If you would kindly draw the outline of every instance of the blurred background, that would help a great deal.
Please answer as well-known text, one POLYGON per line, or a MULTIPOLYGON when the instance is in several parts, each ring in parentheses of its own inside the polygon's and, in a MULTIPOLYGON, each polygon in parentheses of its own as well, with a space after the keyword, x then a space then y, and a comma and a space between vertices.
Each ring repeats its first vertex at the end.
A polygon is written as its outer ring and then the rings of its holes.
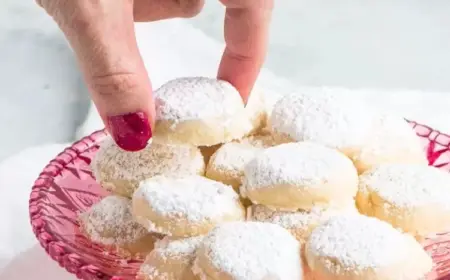
MULTIPOLYGON (((366 95, 372 100, 390 104, 395 110, 404 111, 407 117, 417 118, 444 130, 449 128, 450 118, 447 108, 450 102, 450 0, 389 0, 369 1, 347 0, 277 0, 271 30, 270 47, 264 71, 260 79, 261 84, 275 91, 293 90, 297 87, 335 87, 358 94, 366 95)), ((95 115, 72 53, 63 36, 49 17, 30 0, 0 0, 0 161, 28 147, 49 143, 64 143, 72 141, 101 124, 95 115), (85 130, 79 129, 84 124, 85 130)), ((154 85, 158 86, 170 78, 182 75, 203 75, 214 76, 222 48, 223 10, 218 1, 206 0, 205 10, 195 19, 146 24, 137 27, 139 45, 154 85)))

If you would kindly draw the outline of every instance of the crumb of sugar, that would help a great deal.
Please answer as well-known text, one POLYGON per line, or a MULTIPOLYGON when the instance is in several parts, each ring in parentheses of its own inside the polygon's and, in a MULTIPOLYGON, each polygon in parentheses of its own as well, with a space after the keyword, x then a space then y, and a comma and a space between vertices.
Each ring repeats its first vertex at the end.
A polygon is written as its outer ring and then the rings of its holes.
POLYGON ((167 120, 178 121, 217 118, 217 117, 227 119, 232 117, 241 110, 245 109, 241 98, 237 90, 228 82, 211 78, 201 77, 188 77, 186 78, 180 78, 169 81, 154 92, 156 115, 157 120, 167 120))
MULTIPOLYGON (((300 256, 300 244, 287 230, 275 224, 256 222, 231 222, 219 226, 212 230, 205 238, 200 248, 205 248, 212 265, 218 270, 230 275, 230 279, 240 280, 257 279, 276 279, 295 280, 302 279, 302 262, 300 256)), ((196 271, 201 270, 201 264, 198 264, 198 257, 194 265, 196 271)))
POLYGON ((228 172, 235 176, 241 176, 243 172, 244 167, 249 161, 253 159, 260 149, 256 148, 252 146, 234 142, 229 143, 225 144, 217 150, 213 160, 210 164, 217 170, 228 172))
POLYGON ((316 186, 320 186, 322 182, 325 182, 338 171, 347 166, 353 169, 353 163, 341 153, 332 149, 312 143, 304 142, 298 143, 289 143, 269 148, 261 152, 251 161, 246 166, 244 170, 245 175, 242 189, 244 194, 246 189, 252 189, 263 188, 274 185, 285 184, 316 186))
POLYGON ((287 135, 293 139, 299 141, 311 141, 323 144, 330 147, 340 149, 358 147, 362 145, 368 135, 373 118, 372 111, 363 101, 356 98, 344 98, 336 94, 325 92, 320 94, 314 93, 296 93, 283 96, 275 105, 271 115, 270 120, 272 127, 275 132, 287 135))
POLYGON ((403 260, 408 258, 409 246, 410 244, 402 233, 393 228, 390 224, 376 219, 357 214, 351 215, 349 214, 332 217, 313 231, 307 242, 307 250, 316 256, 328 258, 331 260, 329 265, 341 264, 342 269, 356 270, 369 269, 375 269, 399 263, 403 260))
POLYGON ((116 196, 107 196, 99 202, 95 204, 87 211, 81 214, 80 217, 83 229, 93 241, 101 243, 106 245, 125 244, 133 242, 147 235, 148 233, 144 228, 134 221, 131 210, 131 201, 127 198, 116 196))
POLYGON ((232 188, 224 184, 199 176, 190 176, 174 178, 170 178, 162 176, 156 176, 151 179, 143 181, 138 189, 134 194, 136 198, 141 198, 148 202, 153 211, 165 217, 184 218, 193 222, 201 222, 207 220, 213 220, 219 218, 228 213, 235 213, 240 210, 239 205, 239 196, 232 188))
MULTIPOLYGON (((450 174, 442 170, 430 166, 418 164, 383 164, 363 174, 360 178, 360 185, 365 186, 377 194, 386 201, 395 206, 408 208, 425 206, 430 205, 450 210, 450 174)), ((359 191, 366 191, 363 187, 359 191)))
POLYGON ((102 178, 102 173, 105 173, 106 179, 123 180, 140 180, 157 175, 166 174, 195 174, 204 167, 204 160, 198 148, 190 145, 169 145, 154 143, 148 144, 146 148, 140 151, 131 153, 123 150, 117 146, 111 137, 107 137, 102 143, 91 164, 95 178, 102 178))

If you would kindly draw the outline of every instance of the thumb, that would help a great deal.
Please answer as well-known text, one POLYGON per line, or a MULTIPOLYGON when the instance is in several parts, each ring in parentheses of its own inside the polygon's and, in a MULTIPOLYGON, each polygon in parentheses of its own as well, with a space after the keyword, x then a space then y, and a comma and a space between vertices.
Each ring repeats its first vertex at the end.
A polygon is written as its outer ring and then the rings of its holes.
POLYGON ((94 1, 83 0, 79 1, 61 1, 60 11, 52 3, 56 12, 52 13, 56 21, 62 29, 75 52, 96 107, 107 129, 120 148, 129 151, 137 151, 143 149, 152 136, 154 113, 151 84, 137 46, 134 29, 132 1, 94 1))

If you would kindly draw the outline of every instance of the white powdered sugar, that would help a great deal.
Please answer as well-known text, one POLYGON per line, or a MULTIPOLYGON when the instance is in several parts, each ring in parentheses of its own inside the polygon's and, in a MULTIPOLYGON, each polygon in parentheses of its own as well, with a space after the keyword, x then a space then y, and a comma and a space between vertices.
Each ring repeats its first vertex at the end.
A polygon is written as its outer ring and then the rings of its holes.
POLYGON ((131 210, 131 202, 129 199, 115 195, 105 197, 99 202, 95 204, 87 211, 81 214, 80 215, 81 226, 85 233, 95 242, 107 245, 118 245, 131 243, 147 235, 148 233, 143 227, 134 221, 131 210))
POLYGON ((342 269, 349 270, 375 269, 397 264, 408 258, 409 246, 411 244, 405 236, 387 223, 374 218, 367 217, 359 214, 352 215, 342 215, 333 217, 315 229, 310 236, 306 246, 308 256, 313 255, 320 258, 326 258, 330 260, 328 266, 340 265, 342 269))
POLYGON ((139 181, 156 175, 167 174, 199 174, 204 168, 204 160, 200 151, 197 147, 190 145, 169 145, 152 142, 143 150, 135 152, 127 152, 118 147, 111 137, 107 137, 102 143, 91 164, 92 169, 95 177, 101 181, 118 180, 122 180, 139 181))
MULTIPOLYGON (((269 223, 253 222, 231 222, 219 226, 212 230, 205 238, 203 244, 199 247, 199 252, 205 253, 211 264, 216 270, 222 272, 226 279, 243 280, 257 280, 272 279, 295 280, 302 279, 302 263, 300 255, 300 244, 287 230, 277 225, 269 223)), ((201 264, 198 257, 194 265, 196 271, 201 271, 201 264)))
POLYGON ((261 149, 256 148, 250 145, 243 144, 234 142, 229 143, 225 144, 217 150, 210 164, 216 170, 227 172, 231 175, 237 176, 241 176, 243 173, 244 167, 248 162, 252 160, 261 149))
POLYGON ((204 236, 196 236, 194 237, 179 239, 173 239, 166 237, 163 239, 156 242, 154 250, 147 256, 146 260, 140 269, 139 274, 145 279, 158 279, 162 280, 166 279, 169 280, 184 279, 183 276, 191 267, 196 255, 196 251, 202 242, 204 236))
POLYGON ((338 151, 312 143, 304 142, 298 143, 289 143, 269 148, 261 152, 251 161, 246 166, 244 170, 245 177, 243 181, 243 186, 241 190, 244 194, 246 189, 254 189, 283 184, 317 186, 321 186, 323 182, 327 182, 330 179, 336 177, 336 173, 342 170, 354 169, 352 162, 338 151))
POLYGON ((368 106, 356 98, 347 98, 330 92, 316 93, 296 93, 283 96, 275 105, 270 118, 270 122, 273 130, 278 133, 284 134, 297 141, 310 141, 319 143, 333 148, 344 149, 360 147, 367 138, 373 118, 372 111, 368 106))
POLYGON ((195 236, 193 237, 178 239, 173 239, 169 237, 166 237, 156 242, 154 251, 161 257, 165 259, 175 259, 192 262, 195 257, 195 253, 197 249, 201 244, 205 236, 195 236))
POLYGON ((363 161, 367 164, 375 164, 382 160, 385 163, 393 161, 398 162, 421 162, 426 163, 427 161, 425 152, 419 138, 411 126, 401 117, 394 115, 384 113, 375 119, 370 136, 365 145, 362 146, 361 152, 354 157, 355 160, 363 161))
POLYGON ((450 210, 450 174, 442 170, 429 166, 417 164, 383 164, 363 174, 360 178, 360 191, 364 192, 374 192, 384 200, 394 206, 406 208, 428 206, 437 207, 450 210))
POLYGON ((195 223, 196 222, 212 221, 225 215, 240 212, 239 203, 239 196, 232 188, 224 184, 199 176, 190 176, 174 178, 170 178, 162 176, 157 176, 151 179, 143 181, 138 189, 135 193, 133 199, 144 199, 156 213, 169 218, 183 218, 195 223))
POLYGON ((230 118, 244 110, 244 104, 237 90, 228 82, 211 78, 201 77, 189 77, 185 78, 180 78, 167 82, 154 92, 157 120, 168 120, 175 121, 209 119, 212 118, 230 118))
POLYGON ((250 220, 273 223, 281 226, 287 229, 302 229, 307 230, 311 225, 323 222, 334 216, 346 213, 356 213, 356 209, 354 205, 347 207, 349 208, 341 209, 314 207, 308 211, 300 210, 296 212, 286 211, 279 211, 273 210, 263 205, 254 205, 250 207, 249 216, 250 220))

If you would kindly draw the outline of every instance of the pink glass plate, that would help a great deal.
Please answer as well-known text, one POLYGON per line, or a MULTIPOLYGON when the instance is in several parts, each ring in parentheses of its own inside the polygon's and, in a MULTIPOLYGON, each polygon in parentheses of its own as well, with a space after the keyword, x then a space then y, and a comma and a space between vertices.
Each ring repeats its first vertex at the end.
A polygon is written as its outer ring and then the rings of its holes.
MULTIPOLYGON (((128 280, 135 279, 135 275, 141 261, 137 260, 125 260, 110 252, 104 247, 94 244, 80 233, 77 218, 78 214, 89 208, 107 194, 94 180, 89 165, 92 157, 98 148, 98 144, 105 138, 106 132, 99 131, 77 142, 65 150, 47 165, 34 184, 30 197, 29 208, 32 227, 37 238, 42 246, 50 256, 69 272, 75 274, 78 278, 88 280, 128 280)), ((431 165, 450 171, 450 136, 443 134, 428 127, 414 122, 410 123, 424 142, 429 161, 431 165)), ((432 239, 426 240, 424 244, 425 249, 431 254, 435 262, 435 268, 428 279, 450 280, 450 233, 443 233, 432 239)))

